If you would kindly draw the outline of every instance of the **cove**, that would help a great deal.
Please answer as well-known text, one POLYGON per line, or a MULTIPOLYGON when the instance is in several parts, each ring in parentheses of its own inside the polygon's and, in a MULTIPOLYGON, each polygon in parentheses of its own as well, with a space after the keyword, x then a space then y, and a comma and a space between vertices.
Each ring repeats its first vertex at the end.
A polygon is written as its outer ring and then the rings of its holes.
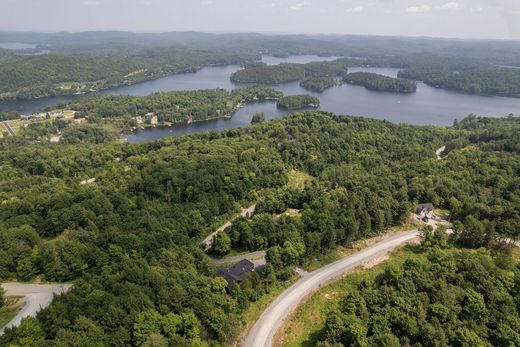
MULTIPOLYGON (((300 87, 298 82, 292 82, 272 86, 286 95, 303 94, 311 94, 320 98, 321 102, 320 110, 340 114, 348 114, 386 120, 396 123, 447 126, 453 124, 454 119, 461 119, 472 113, 483 116, 497 117, 520 113, 520 98, 492 97, 465 94, 431 87, 421 83, 418 84, 417 92, 412 94, 400 94, 370 91, 361 86, 354 86, 345 84, 331 88, 321 93, 312 93, 300 87)), ((245 86, 230 82, 230 75, 239 69, 238 65, 237 66, 207 67, 193 73, 179 74, 137 84, 101 91, 103 95, 127 94, 144 96, 156 92, 221 88, 228 90, 245 86)), ((288 113, 278 109, 273 101, 243 106, 232 118, 211 120, 189 124, 178 124, 171 127, 161 127, 142 129, 130 134, 121 135, 123 139, 132 142, 148 141, 167 136, 181 135, 200 131, 219 130, 230 128, 248 126, 254 112, 264 112, 266 119, 276 119, 288 113)), ((76 97, 53 97, 34 100, 20 100, 0 102, 0 111, 16 110, 22 113, 31 113, 59 103, 67 103, 76 97)), ((270 65, 286 62, 305 63, 315 61, 332 60, 337 57, 295 56, 284 58, 264 56, 263 61, 270 65)), ((367 71, 395 77, 399 70, 390 68, 350 68, 348 72, 367 71)))

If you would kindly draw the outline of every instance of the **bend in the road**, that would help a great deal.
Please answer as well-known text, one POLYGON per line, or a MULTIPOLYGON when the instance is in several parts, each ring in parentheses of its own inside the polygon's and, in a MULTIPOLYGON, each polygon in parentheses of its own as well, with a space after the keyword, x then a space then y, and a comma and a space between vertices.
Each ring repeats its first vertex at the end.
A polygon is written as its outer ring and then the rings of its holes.
POLYGON ((36 284, 10 283, 6 283, 1 285, 5 292, 6 296, 23 296, 22 303, 23 304, 22 308, 14 318, 5 326, 0 328, 0 336, 4 334, 5 329, 19 326, 23 318, 28 317, 35 317, 38 312, 51 304, 55 294, 62 294, 67 292, 71 288, 72 284, 58 284, 54 285, 48 284, 44 285, 36 284))
POLYGON ((344 273, 364 264, 369 261, 380 257, 386 254, 398 246, 415 239, 418 235, 418 231, 414 230, 397 234, 382 241, 355 254, 342 259, 310 273, 305 276, 285 291, 267 308, 253 327, 246 338, 244 346, 249 347, 268 347, 272 346, 275 335, 282 325, 284 320, 294 311, 302 300, 320 287, 330 282, 344 274, 344 273))

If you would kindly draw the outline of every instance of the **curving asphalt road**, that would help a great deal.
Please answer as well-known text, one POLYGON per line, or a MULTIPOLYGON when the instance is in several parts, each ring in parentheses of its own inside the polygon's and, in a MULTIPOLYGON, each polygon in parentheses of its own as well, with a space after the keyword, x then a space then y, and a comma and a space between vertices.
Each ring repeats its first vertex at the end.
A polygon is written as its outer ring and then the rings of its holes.
POLYGON ((11 283, 6 283, 1 285, 5 292, 6 296, 23 296, 22 303, 22 308, 14 318, 5 326, 0 329, 0 335, 3 335, 5 329, 14 327, 20 325, 22 319, 29 316, 34 318, 40 310, 50 305, 54 297, 54 294, 61 294, 66 292, 71 288, 72 284, 63 284, 47 285, 33 284, 11 283))
POLYGON ((441 160, 442 159, 441 154, 445 151, 446 147, 447 146, 443 146, 437 150, 436 153, 436 158, 437 160, 441 160))
POLYGON ((323 285, 328 283, 349 271, 372 260, 376 259, 388 253, 397 247, 413 240, 417 238, 419 234, 417 230, 396 234, 365 249, 357 253, 342 259, 317 270, 307 274, 280 295, 264 312, 252 328, 248 334, 243 345, 246 347, 272 347, 275 335, 282 325, 284 321, 297 307, 303 299, 323 285))

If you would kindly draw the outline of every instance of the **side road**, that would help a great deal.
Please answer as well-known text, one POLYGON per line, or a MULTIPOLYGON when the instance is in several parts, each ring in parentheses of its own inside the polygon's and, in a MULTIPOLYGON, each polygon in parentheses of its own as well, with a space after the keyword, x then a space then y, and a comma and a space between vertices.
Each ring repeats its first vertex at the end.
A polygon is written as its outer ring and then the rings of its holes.
POLYGON ((255 210, 256 206, 256 204, 254 204, 249 207, 241 210, 241 213, 230 220, 216 230, 207 237, 201 242, 201 244, 204 248, 206 251, 210 249, 212 245, 213 239, 216 235, 232 225, 232 222, 239 217, 247 217, 253 214, 255 210))
POLYGON ((73 286, 70 284, 50 284, 46 285, 34 284, 12 283, 6 283, 1 285, 5 292, 6 296, 23 296, 23 304, 22 308, 14 318, 4 327, 0 327, 0 335, 3 335, 6 328, 11 328, 19 325, 24 317, 35 317, 40 310, 50 305, 53 299, 55 294, 61 294, 66 292, 73 286))
POLYGON ((268 347, 272 346, 274 337, 286 318, 292 313, 303 299, 322 286, 341 276, 345 273, 372 260, 382 257, 397 247, 414 240, 419 236, 418 230, 414 230, 396 234, 357 253, 337 261, 324 267, 304 275, 301 279, 282 293, 264 312, 252 328, 248 334, 243 345, 247 347, 268 347))

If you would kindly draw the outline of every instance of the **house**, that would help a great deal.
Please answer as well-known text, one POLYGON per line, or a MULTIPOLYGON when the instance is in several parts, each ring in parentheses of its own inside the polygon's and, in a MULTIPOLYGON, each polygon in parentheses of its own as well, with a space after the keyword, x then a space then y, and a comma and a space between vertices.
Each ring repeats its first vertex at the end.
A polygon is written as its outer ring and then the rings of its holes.
POLYGON ((432 219, 432 212, 434 208, 432 203, 422 203, 424 204, 419 204, 416 208, 415 213, 418 217, 420 219, 424 221, 424 222, 428 222, 431 217, 432 219))
POLYGON ((149 121, 149 124, 153 125, 151 126, 156 126, 158 123, 158 116, 154 113, 146 113, 143 118, 147 121, 149 121))
POLYGON ((91 179, 84 180, 80 182, 80 185, 90 185, 96 182, 96 178, 89 178, 91 179))
POLYGON ((228 286, 231 286, 233 284, 239 284, 243 282, 247 275, 255 270, 255 266, 250 260, 245 259, 227 269, 223 268, 217 270, 217 274, 222 277, 228 282, 228 286))

